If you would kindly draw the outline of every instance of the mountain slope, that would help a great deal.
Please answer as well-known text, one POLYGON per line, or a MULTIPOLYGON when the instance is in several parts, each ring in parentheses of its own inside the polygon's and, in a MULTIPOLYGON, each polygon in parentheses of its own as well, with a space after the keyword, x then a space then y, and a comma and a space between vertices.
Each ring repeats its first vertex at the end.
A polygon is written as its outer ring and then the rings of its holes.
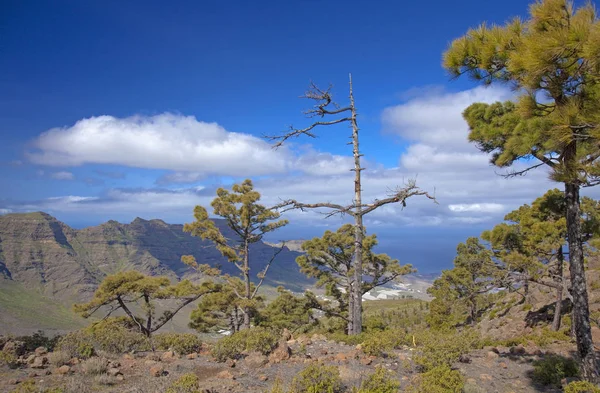
MULTIPOLYGON (((182 255, 194 255, 198 262, 222 267, 223 272, 238 275, 239 271, 221 255, 211 243, 183 232, 183 226, 168 224, 161 220, 145 220, 137 218, 129 224, 122 224, 112 220, 97 226, 76 230, 43 212, 23 214, 8 214, 0 217, 0 284, 3 294, 0 298, 0 312, 5 311, 11 315, 13 326, 21 317, 14 307, 27 291, 33 297, 30 303, 41 305, 46 301, 62 305, 68 309, 72 303, 88 300, 104 277, 119 271, 135 270, 152 275, 164 275, 176 281, 195 272, 180 261, 182 255)), ((270 286, 283 285, 295 291, 301 291, 312 284, 299 270, 295 260, 299 253, 284 248, 270 268, 265 284, 270 286)), ((278 248, 260 242, 252 245, 251 256, 252 273, 254 277, 267 264, 278 248)), ((233 233, 225 224, 225 220, 214 220, 227 238, 234 238, 233 233)), ((8 318, 0 318, 0 332, 7 323, 8 318)))

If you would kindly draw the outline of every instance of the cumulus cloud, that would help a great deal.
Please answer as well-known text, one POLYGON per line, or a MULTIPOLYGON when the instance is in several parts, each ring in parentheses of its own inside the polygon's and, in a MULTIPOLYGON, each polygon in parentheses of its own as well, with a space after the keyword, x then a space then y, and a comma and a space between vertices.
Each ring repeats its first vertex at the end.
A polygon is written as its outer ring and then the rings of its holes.
POLYGON ((183 116, 166 113, 150 117, 136 116, 121 119, 110 116, 93 117, 81 120, 71 127, 55 128, 41 134, 33 143, 34 150, 27 153, 29 158, 34 163, 52 166, 73 166, 91 163, 96 164, 113 164, 131 167, 199 172, 206 174, 234 176, 254 176, 285 172, 286 168, 285 152, 273 150, 270 145, 261 139, 248 134, 229 132, 216 123, 208 123, 196 120, 193 116, 183 116))
POLYGON ((74 177, 73 173, 65 171, 58 171, 60 172, 55 172, 50 175, 51 178, 58 180, 74 180, 75 177, 74 177))
MULTIPOLYGON (((193 118, 170 115, 161 115, 151 118, 116 119, 111 117, 87 119, 68 129, 51 130, 36 140, 40 149, 32 159, 47 163, 62 155, 71 164, 101 161, 102 155, 92 147, 105 140, 118 154, 109 153, 107 160, 114 164, 172 169, 158 183, 165 185, 172 183, 194 183, 203 179, 203 187, 186 186, 176 189, 110 189, 97 199, 78 199, 71 197, 40 201, 30 204, 40 210, 93 214, 111 217, 158 217, 173 222, 190 222, 194 205, 209 206, 218 186, 206 180, 210 173, 239 177, 262 173, 263 169, 271 175, 254 177, 256 189, 263 195, 262 203, 268 207, 287 199, 295 199, 306 203, 329 202, 345 205, 352 204, 354 187, 351 158, 320 152, 310 147, 275 152, 261 140, 252 136, 227 132, 218 125, 199 122, 193 118), (217 156, 216 152, 226 151, 233 143, 242 151, 252 146, 254 155, 243 157, 236 153, 226 157, 217 156), (81 149, 63 148, 64 142, 81 140, 81 149), (140 147, 135 146, 135 136, 150 138, 140 147), (164 143, 165 153, 156 150, 159 143, 164 143), (96 143, 88 142, 86 138, 96 139, 96 143), (272 164, 278 168, 265 169, 272 164)), ((382 121, 386 133, 400 136, 406 143, 395 168, 369 165, 363 173, 363 199, 366 203, 387 197, 397 187, 402 187, 410 179, 416 178, 418 187, 436 196, 437 204, 426 198, 416 197, 409 200, 406 209, 397 204, 387 205, 369 214, 365 222, 376 227, 398 228, 404 226, 487 226, 499 222, 507 212, 533 200, 550 188, 562 186, 548 180, 548 172, 540 168, 524 176, 508 179, 497 175, 501 170, 490 165, 488 157, 467 141, 468 128, 460 113, 472 102, 491 102, 510 98, 511 92, 505 89, 479 87, 468 91, 449 93, 439 89, 424 90, 420 95, 413 92, 406 102, 383 110, 382 121)), ((319 220, 323 216, 310 212, 291 211, 284 214, 292 221, 312 226, 323 225, 333 227, 348 221, 348 217, 319 220)), ((587 196, 598 196, 600 189, 591 188, 583 191, 587 196)), ((524 168, 528 163, 516 163, 514 169, 524 168)), ((24 206, 5 206, 19 211, 24 206)))
POLYGON ((495 213, 504 211, 504 206, 502 204, 492 203, 474 203, 472 204, 452 204, 447 207, 452 211, 460 213, 465 212, 480 212, 495 213))
POLYGON ((0 215, 8 214, 12 212, 12 210, 10 209, 4 208, 0 208, 0 215))

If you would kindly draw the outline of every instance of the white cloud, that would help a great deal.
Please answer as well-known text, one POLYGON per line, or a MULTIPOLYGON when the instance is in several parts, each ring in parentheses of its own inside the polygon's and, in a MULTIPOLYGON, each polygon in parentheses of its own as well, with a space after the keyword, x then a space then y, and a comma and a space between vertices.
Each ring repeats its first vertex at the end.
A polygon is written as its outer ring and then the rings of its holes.
POLYGON ((475 203, 473 204, 452 204, 447 207, 452 211, 457 213, 468 212, 477 212, 496 213, 504 211, 504 207, 502 204, 492 203, 475 203))
POLYGON ((65 171, 58 171, 60 172, 55 172, 50 175, 51 178, 58 180, 74 180, 74 176, 73 173, 65 171))
POLYGON ((175 171, 234 176, 253 176, 284 172, 286 169, 285 150, 274 151, 270 145, 261 139, 248 134, 229 132, 216 123, 207 123, 196 120, 193 116, 183 116, 166 113, 152 117, 136 116, 121 119, 110 116, 93 117, 81 120, 71 127, 50 129, 38 137, 33 144, 36 150, 28 152, 29 159, 38 164, 54 166, 75 166, 89 163, 102 164, 113 164, 141 168, 166 169, 175 171))
MULTIPOLYGON (((397 204, 387 205, 369 214, 366 223, 381 228, 408 226, 490 226, 500 221, 506 213, 525 203, 529 203, 549 189, 562 186, 548 180, 547 172, 541 168, 520 177, 506 179, 496 174, 504 171, 489 165, 488 157, 467 141, 468 129, 460 114, 471 103, 477 101, 490 102, 511 97, 506 89, 478 88, 453 94, 430 88, 401 104, 384 110, 383 119, 386 132, 398 135, 408 141, 395 169, 366 164, 369 169, 363 172, 364 202, 386 198, 395 187, 404 185, 408 179, 416 178, 418 186, 436 196, 438 205, 423 196, 409 199, 405 208, 397 204)), ((271 206, 291 198, 305 203, 330 202, 345 205, 352 204, 354 187, 351 158, 319 152, 310 147, 304 147, 295 152, 285 149, 274 154, 270 147, 253 136, 229 133, 218 126, 174 115, 161 115, 169 118, 104 119, 111 125, 96 128, 106 130, 110 136, 117 124, 126 128, 118 130, 127 138, 141 133, 157 143, 163 139, 167 147, 166 157, 154 152, 150 142, 138 150, 124 142, 111 140, 114 150, 122 152, 125 145, 133 149, 131 156, 143 153, 156 160, 155 165, 174 171, 165 177, 165 183, 193 183, 212 171, 218 174, 231 174, 237 177, 253 174, 265 159, 286 172, 254 179, 254 184, 263 197, 261 203, 271 206), (172 151, 219 150, 218 147, 204 147, 200 141, 206 136, 212 136, 224 146, 233 141, 243 141, 238 145, 243 152, 247 142, 258 149, 255 155, 246 160, 235 154, 230 157, 221 157, 186 154, 196 165, 188 167, 172 151), (203 164, 215 165, 206 169, 203 164)), ((170 222, 190 222, 194 205, 209 206, 215 195, 215 186, 205 181, 200 188, 189 187, 172 190, 156 189, 113 189, 96 199, 75 199, 71 197, 35 202, 35 209, 131 218, 137 216, 164 218, 170 222)), ((309 212, 292 211, 284 213, 291 221, 313 226, 327 225, 333 227, 347 221, 349 217, 320 220, 324 216, 309 212)), ((71 128, 52 131, 60 141, 87 135, 89 126, 77 125, 71 128)), ((35 159, 47 159, 54 150, 47 147, 44 134, 38 142, 47 148, 35 159)), ((66 153, 68 159, 79 159, 79 163, 89 155, 71 149, 66 153)), ((600 187, 583 190, 586 195, 599 196, 600 187)), ((526 163, 517 163, 514 169, 526 168, 526 163)), ((5 206, 19 211, 24 206, 5 206)), ((90 149, 88 142, 81 145, 90 149)))
POLYGON ((0 215, 8 214, 12 212, 12 210, 11 209, 1 208, 0 209, 0 215))
MULTIPOLYGON (((194 117, 167 113, 150 117, 136 116, 121 118, 102 116, 83 119, 72 126, 47 130, 32 142, 34 150, 27 152, 28 159, 37 164, 52 166, 76 166, 86 164, 109 164, 140 168, 161 169, 174 171, 159 178, 156 184, 195 183, 210 175, 242 177, 282 174, 292 170, 314 175, 324 176, 344 173, 352 167, 352 157, 319 152, 311 148, 301 149, 299 153, 294 153, 286 147, 275 150, 263 139, 247 134, 228 131, 218 124, 199 121, 194 117)), ((69 178, 66 172, 58 172, 52 176, 65 181, 69 178)), ((109 177, 115 176, 108 172, 98 172, 109 177)))

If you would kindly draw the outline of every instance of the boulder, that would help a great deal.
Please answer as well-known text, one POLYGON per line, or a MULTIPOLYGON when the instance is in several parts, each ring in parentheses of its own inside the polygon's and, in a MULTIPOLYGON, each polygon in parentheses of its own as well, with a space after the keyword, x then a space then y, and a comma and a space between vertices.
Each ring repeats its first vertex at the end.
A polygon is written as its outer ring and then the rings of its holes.
POLYGON ((253 369, 257 369, 262 367, 269 362, 266 356, 258 352, 253 352, 246 356, 244 360, 244 364, 249 368, 253 369))
POLYGON ((55 373, 60 375, 64 375, 68 374, 71 370, 71 367, 67 365, 62 365, 64 366, 58 367, 55 371, 55 373))
POLYGON ((164 375, 165 370, 164 369, 161 365, 157 365, 152 367, 151 367, 149 372, 151 376, 155 377, 159 377, 163 375, 164 375))
POLYGON ((35 352, 35 355, 40 356, 42 356, 48 354, 48 349, 45 347, 41 346, 37 348, 36 348, 34 352, 35 352))
POLYGON ((283 340, 288 341, 292 339, 292 335, 287 328, 284 328, 283 332, 282 333, 282 339, 285 339, 283 340))
POLYGON ((47 357, 43 356, 36 356, 32 363, 30 365, 31 368, 37 368, 39 369, 44 368, 48 361, 47 357))
POLYGON ((228 370, 226 370, 219 372, 216 376, 217 378, 222 379, 227 379, 234 380, 235 378, 232 373, 228 370))
POLYGON ((269 361, 272 363, 278 363, 285 360, 289 359, 291 355, 291 351, 288 345, 286 340, 281 339, 278 344, 277 348, 273 351, 269 357, 269 361))

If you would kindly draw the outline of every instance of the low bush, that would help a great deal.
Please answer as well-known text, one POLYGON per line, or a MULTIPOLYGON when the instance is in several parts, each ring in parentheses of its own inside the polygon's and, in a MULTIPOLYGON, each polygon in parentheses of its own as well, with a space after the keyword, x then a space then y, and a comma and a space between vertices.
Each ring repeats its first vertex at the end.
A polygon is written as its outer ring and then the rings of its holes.
POLYGON ((402 345, 406 345, 410 343, 410 339, 403 331, 393 330, 387 330, 383 331, 375 332, 366 335, 362 344, 362 350, 365 354, 375 356, 389 356, 392 352, 395 349, 402 345))
POLYGON ((153 338, 156 349, 163 350, 172 350, 182 355, 186 355, 191 353, 200 351, 203 342, 196 335, 189 333, 180 334, 176 333, 162 333, 154 336, 153 338))
POLYGON ((393 372, 386 370, 383 366, 378 366, 375 372, 367 377, 362 383, 360 389, 355 393, 397 393, 401 384, 394 376, 393 372))
POLYGON ((212 355, 217 361, 222 362, 228 359, 239 359, 244 352, 259 352, 266 356, 273 351, 277 345, 279 336, 273 331, 258 327, 250 329, 243 330, 221 339, 216 343, 212 350, 212 355))
POLYGON ((108 363, 107 359, 100 357, 91 357, 83 362, 81 366, 82 369, 85 375, 99 375, 107 373, 108 368, 108 363))
POLYGON ((70 357, 76 357, 86 359, 94 355, 94 347, 90 335, 82 331, 74 331, 62 337, 57 344, 55 350, 62 351, 68 353, 70 357))
POLYGON ((473 330, 466 330, 461 332, 437 332, 425 331, 416 338, 416 342, 421 351, 415 358, 415 363, 424 371, 443 366, 449 367, 459 359, 461 355, 467 354, 474 349, 481 348, 483 343, 478 333, 473 330))
POLYGON ((564 393, 600 393, 600 389, 592 383, 585 381, 575 381, 577 382, 572 382, 567 385, 564 390, 564 393))
POLYGON ((151 349, 150 342, 144 335, 137 331, 137 327, 132 324, 131 320, 125 317, 113 317, 102 321, 89 326, 84 330, 90 337, 96 350, 101 350, 113 353, 123 353, 133 351, 145 351, 151 349))
POLYGON ((0 351, 0 365, 5 365, 11 369, 15 369, 19 367, 18 359, 16 355, 14 353, 7 351, 2 351, 4 350, 0 351))
POLYGON ((60 336, 56 335, 51 338, 46 336, 44 332, 40 330, 36 331, 38 332, 28 336, 20 336, 15 339, 22 342, 25 344, 25 350, 28 352, 33 352, 36 348, 41 347, 46 347, 49 351, 53 351, 56 345, 60 338, 60 336))
POLYGON ((289 393, 342 393, 342 384, 337 367, 333 366, 328 366, 318 363, 312 363, 293 378, 290 388, 289 393))
POLYGON ((187 373, 182 376, 175 381, 166 391, 166 393, 200 393, 199 384, 199 380, 198 376, 193 373, 187 373))
POLYGON ((116 377, 110 375, 104 374, 98 374, 94 379, 97 384, 105 386, 110 386, 114 385, 118 382, 117 381, 116 377))
POLYGON ((71 358, 71 356, 67 351, 57 350, 48 354, 48 359, 51 364, 57 367, 68 364, 71 358))
POLYGON ((559 386, 563 378, 570 377, 577 377, 579 373, 577 363, 572 359, 562 357, 556 355, 552 355, 533 363, 534 368, 533 373, 533 380, 544 385, 550 385, 559 386))
POLYGON ((462 393, 464 386, 464 378, 459 371, 451 369, 448 365, 444 365, 435 367, 424 373, 419 375, 407 389, 406 393, 462 393))

